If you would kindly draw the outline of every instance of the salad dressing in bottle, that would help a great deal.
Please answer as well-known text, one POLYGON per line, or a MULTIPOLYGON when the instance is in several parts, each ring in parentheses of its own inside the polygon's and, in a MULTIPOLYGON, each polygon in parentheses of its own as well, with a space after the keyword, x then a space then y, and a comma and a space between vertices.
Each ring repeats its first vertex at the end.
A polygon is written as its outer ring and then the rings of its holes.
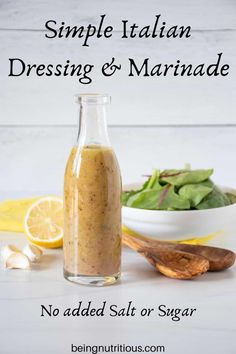
POLYGON ((64 263, 64 276, 68 280, 87 285, 103 285, 115 283, 120 278, 121 250, 121 179, 119 167, 117 160, 108 138, 106 119, 106 107, 110 102, 109 96, 98 94, 84 94, 77 97, 80 108, 80 119, 78 139, 69 157, 65 173, 64 188, 64 239, 63 243, 64 263))

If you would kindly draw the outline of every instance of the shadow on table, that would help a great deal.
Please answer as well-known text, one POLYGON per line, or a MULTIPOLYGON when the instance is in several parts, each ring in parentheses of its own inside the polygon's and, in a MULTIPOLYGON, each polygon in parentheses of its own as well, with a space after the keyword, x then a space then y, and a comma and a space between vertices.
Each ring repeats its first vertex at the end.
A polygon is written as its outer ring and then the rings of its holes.
POLYGON ((54 264, 59 262, 62 263, 62 258, 60 254, 53 253, 55 254, 44 254, 38 263, 33 264, 33 269, 38 270, 40 270, 52 268, 52 267, 54 264))

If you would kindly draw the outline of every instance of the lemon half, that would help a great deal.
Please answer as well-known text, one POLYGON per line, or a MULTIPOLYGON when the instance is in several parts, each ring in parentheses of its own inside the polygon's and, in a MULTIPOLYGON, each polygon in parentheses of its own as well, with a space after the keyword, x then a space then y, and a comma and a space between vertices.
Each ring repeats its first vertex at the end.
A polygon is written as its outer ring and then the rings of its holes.
POLYGON ((61 198, 52 196, 48 196, 39 199, 30 206, 26 214, 24 221, 24 227, 26 236, 28 240, 32 243, 42 247, 49 248, 57 248, 62 246, 63 240, 63 203, 61 198))

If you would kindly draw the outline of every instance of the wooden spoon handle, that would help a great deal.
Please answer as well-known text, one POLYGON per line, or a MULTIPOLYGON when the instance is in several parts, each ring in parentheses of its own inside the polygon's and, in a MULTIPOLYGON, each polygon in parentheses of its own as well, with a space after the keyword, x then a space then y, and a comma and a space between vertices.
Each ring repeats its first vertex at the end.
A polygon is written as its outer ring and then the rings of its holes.
POLYGON ((123 244, 124 244, 134 250, 137 251, 141 248, 146 246, 147 248, 147 244, 145 243, 140 242, 140 240, 127 234, 123 233, 122 236, 122 240, 123 244))

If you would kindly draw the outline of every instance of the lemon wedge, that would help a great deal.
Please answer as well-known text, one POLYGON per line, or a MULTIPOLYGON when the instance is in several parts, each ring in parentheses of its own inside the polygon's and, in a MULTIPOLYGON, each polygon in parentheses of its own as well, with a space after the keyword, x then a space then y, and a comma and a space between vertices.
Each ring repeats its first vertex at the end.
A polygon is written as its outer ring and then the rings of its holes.
POLYGON ((24 227, 26 236, 29 241, 30 242, 36 245, 47 248, 57 248, 62 246, 63 236, 63 203, 61 198, 56 197, 52 196, 48 196, 39 199, 30 206, 26 214, 24 221, 24 227))

